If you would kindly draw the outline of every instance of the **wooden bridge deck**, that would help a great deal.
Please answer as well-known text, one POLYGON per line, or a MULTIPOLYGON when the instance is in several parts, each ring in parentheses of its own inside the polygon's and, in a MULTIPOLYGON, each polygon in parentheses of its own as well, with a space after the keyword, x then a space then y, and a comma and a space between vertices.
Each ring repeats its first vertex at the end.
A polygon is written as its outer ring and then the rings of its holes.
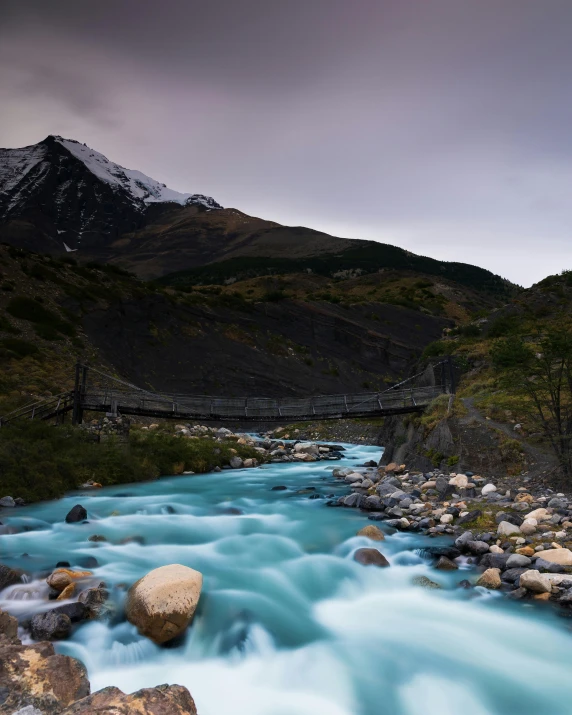
POLYGON ((0 426, 16 419, 42 419, 62 418, 71 411, 73 423, 82 423, 84 411, 175 419, 182 421, 249 421, 253 422, 330 420, 352 417, 374 417, 422 411, 438 395, 454 391, 454 381, 446 379, 445 373, 441 384, 417 387, 414 382, 422 373, 382 392, 312 396, 303 398, 281 399, 256 397, 226 398, 207 396, 173 395, 154 393, 142 389, 78 363, 74 390, 30 404, 0 418, 0 426), (88 385, 88 374, 90 370, 104 378, 104 387, 88 385))

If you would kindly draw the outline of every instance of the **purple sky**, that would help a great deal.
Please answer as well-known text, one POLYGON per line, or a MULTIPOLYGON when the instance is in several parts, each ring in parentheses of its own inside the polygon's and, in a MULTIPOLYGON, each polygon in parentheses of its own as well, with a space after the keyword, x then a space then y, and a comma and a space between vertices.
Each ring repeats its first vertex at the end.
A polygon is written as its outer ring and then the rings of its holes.
POLYGON ((338 235, 379 240, 438 258, 478 264, 525 286, 572 265, 572 0, 201 0, 163 0, 158 4, 135 0, 4 0, 0 28, 0 146, 24 146, 53 133, 84 142, 126 167, 140 170, 178 190, 210 194, 224 205, 288 224, 306 225, 338 235))

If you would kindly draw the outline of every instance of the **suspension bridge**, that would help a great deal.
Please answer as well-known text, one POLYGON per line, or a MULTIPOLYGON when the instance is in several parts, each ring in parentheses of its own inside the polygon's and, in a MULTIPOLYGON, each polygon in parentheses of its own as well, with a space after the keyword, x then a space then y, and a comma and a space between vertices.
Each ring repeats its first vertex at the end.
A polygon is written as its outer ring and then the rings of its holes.
POLYGON ((75 369, 74 389, 63 393, 28 404, 0 418, 0 426, 18 419, 30 419, 63 421, 69 414, 73 424, 82 424, 85 412, 104 413, 109 416, 128 415, 175 419, 181 421, 210 421, 257 422, 288 421, 292 422, 339 419, 351 417, 376 417, 422 411, 439 394, 453 394, 455 390, 455 373, 452 361, 449 357, 432 362, 421 372, 383 391, 287 398, 246 397, 242 398, 158 393, 141 388, 89 366, 78 363, 75 369))

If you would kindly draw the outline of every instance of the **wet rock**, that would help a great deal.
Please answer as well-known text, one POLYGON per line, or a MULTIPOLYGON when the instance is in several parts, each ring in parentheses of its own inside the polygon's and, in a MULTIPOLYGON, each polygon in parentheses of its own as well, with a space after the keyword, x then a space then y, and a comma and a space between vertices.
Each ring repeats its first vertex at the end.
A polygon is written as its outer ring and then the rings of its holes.
POLYGON ((100 618, 106 610, 105 604, 109 597, 108 591, 100 583, 100 586, 86 589, 81 592, 78 597, 78 602, 84 606, 87 612, 87 617, 94 619, 100 618))
POLYGON ((506 564, 511 553, 494 554, 489 552, 482 557, 479 563, 480 566, 484 568, 498 568, 502 570, 506 569, 506 564))
POLYGON ((438 570, 457 570, 458 568, 457 564, 453 561, 449 559, 445 556, 441 556, 435 566, 438 570))
POLYGON ((371 510, 378 510, 384 507, 383 506, 380 497, 373 495, 371 495, 366 497, 361 507, 362 509, 371 510))
POLYGON ((16 618, 4 611, 0 610, 0 643, 5 642, 11 642, 17 640, 18 628, 18 622, 16 618))
POLYGON ((495 590, 500 588, 502 584, 500 576, 500 568, 489 568, 480 576, 476 583, 477 586, 481 586, 486 588, 495 590))
POLYGON ((359 548, 354 554, 353 559, 362 565, 374 565, 380 567, 386 567, 391 566, 383 554, 380 553, 377 549, 371 548, 359 548))
POLYGON ((76 523, 81 522, 87 519, 87 512, 84 507, 78 504, 73 507, 68 513, 65 518, 66 523, 76 523))
POLYGON ((517 567, 519 568, 512 568, 508 569, 502 573, 502 580, 509 583, 514 583, 524 572, 528 570, 527 568, 523 568, 517 567))
POLYGON ((417 576, 412 579, 412 583, 413 585, 428 589, 432 589, 436 590, 438 589, 442 589, 441 585, 433 581, 427 577, 420 575, 422 576, 417 576))
POLYGON ((23 571, 16 569, 0 564, 0 591, 9 586, 22 582, 23 571))
POLYGON ((466 531, 455 540, 455 546, 462 551, 465 549, 467 543, 474 540, 474 536, 472 531, 466 531))
POLYGON ((99 534, 95 534, 88 537, 88 541, 93 542, 106 542, 107 540, 108 539, 104 536, 99 534))
POLYGON ((271 491, 280 491, 287 490, 287 487, 283 485, 278 485, 271 488, 271 491))
POLYGON ((201 573, 185 566, 174 564, 154 569, 134 584, 128 592, 126 608, 127 619, 136 626, 141 634, 160 644, 169 641, 182 633, 190 623, 197 607, 201 591, 203 578, 201 573))
POLYGON ((30 620, 30 629, 31 635, 34 640, 41 641, 47 640, 47 641, 64 639, 68 637, 71 631, 72 623, 70 618, 64 613, 52 610, 41 614, 37 614, 30 620))
POLYGON ((231 468, 236 469, 242 468, 243 466, 243 461, 239 456, 235 455, 230 460, 230 464, 231 468))
POLYGON ((67 571, 63 570, 56 570, 46 579, 46 583, 53 589, 59 593, 61 593, 67 586, 71 584, 73 580, 71 576, 67 571))
POLYGON ((89 613, 88 610, 84 604, 80 602, 71 602, 73 603, 64 604, 53 609, 52 610, 53 613, 66 615, 70 620, 73 623, 79 622, 88 618, 89 613))
POLYGON ((16 505, 15 500, 10 496, 6 496, 1 498, 0 499, 0 508, 14 508, 16 505))
POLYGON ((464 579, 458 583, 458 587, 461 588, 465 589, 467 590, 472 588, 473 587, 469 580, 464 579))
POLYGON ((508 593, 507 596, 508 597, 515 600, 519 600, 527 596, 527 591, 524 587, 520 587, 508 593))
POLYGON ((473 540, 466 543, 465 548, 471 553, 477 555, 481 555, 489 553, 489 544, 486 542, 477 540, 473 540))
POLYGON ((161 685, 156 687, 143 689, 131 694, 126 694, 114 686, 107 687, 75 703, 65 710, 61 715, 93 715, 97 713, 107 713, 115 715, 136 715, 140 713, 147 715, 197 715, 196 706, 189 692, 185 687, 178 685, 161 685))
POLYGON ((383 531, 378 527, 374 525, 367 525, 358 531, 357 534, 359 536, 363 536, 375 541, 383 541, 385 538, 383 531))

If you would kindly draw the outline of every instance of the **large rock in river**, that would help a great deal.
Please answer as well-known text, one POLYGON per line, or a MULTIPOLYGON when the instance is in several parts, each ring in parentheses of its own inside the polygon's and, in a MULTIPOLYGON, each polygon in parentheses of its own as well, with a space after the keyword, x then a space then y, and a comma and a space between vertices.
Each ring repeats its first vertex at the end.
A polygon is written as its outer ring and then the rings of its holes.
POLYGON ((179 564, 173 564, 154 569, 131 587, 128 593, 126 608, 127 619, 138 628, 139 632, 159 644, 167 642, 182 633, 188 626, 195 612, 200 596, 203 578, 200 572, 179 564))
POLYGON ((380 567, 386 567, 390 565, 388 561, 383 554, 376 549, 372 548, 359 548, 354 554, 354 560, 363 565, 374 565, 380 567))

